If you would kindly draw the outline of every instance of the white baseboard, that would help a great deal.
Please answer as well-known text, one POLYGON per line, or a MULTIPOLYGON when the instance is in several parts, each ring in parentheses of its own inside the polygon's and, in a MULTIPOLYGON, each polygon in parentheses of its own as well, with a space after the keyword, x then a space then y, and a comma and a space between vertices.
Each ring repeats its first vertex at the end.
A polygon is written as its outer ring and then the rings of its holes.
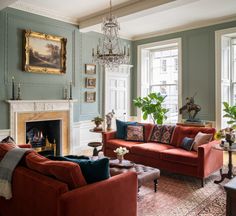
POLYGON ((88 143, 90 142, 97 141, 101 141, 102 139, 102 138, 101 134, 97 133, 90 132, 89 130, 93 128, 95 126, 93 122, 89 121, 81 121, 79 122, 75 122, 73 125, 73 144, 71 150, 71 154, 75 154, 79 155, 84 153, 83 152, 92 150, 91 147, 88 147, 88 143))
POLYGON ((10 130, 8 129, 2 129, 4 130, 0 130, 0 141, 10 135, 10 130))

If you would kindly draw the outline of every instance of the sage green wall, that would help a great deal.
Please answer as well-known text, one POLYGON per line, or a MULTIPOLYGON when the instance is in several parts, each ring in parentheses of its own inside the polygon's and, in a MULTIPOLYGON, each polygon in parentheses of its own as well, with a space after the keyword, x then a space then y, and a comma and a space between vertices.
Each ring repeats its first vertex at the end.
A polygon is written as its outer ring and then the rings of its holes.
MULTIPOLYGON (((86 91, 85 86, 85 76, 84 69, 86 63, 92 63, 91 54, 92 48, 97 47, 98 39, 101 35, 93 32, 87 33, 80 33, 78 26, 73 25, 48 18, 9 8, 0 11, 0 109, 1 113, 0 118, 0 129, 9 129, 9 106, 5 101, 11 97, 11 79, 14 75, 16 82, 22 83, 22 99, 63 99, 63 88, 73 79, 73 98, 79 101, 75 103, 74 118, 75 122, 82 120, 89 120, 98 115, 102 115, 103 85, 102 69, 97 66, 97 72, 95 76, 97 79, 97 84, 96 91, 97 95, 95 103, 85 103, 85 99, 84 92, 86 91), (25 29, 30 29, 34 31, 61 36, 67 38, 67 56, 66 65, 67 69, 65 75, 40 74, 34 73, 29 73, 22 71, 22 62, 23 44, 22 31, 25 29)), ((122 41, 131 45, 131 41, 122 41)))
MULTIPOLYGON (((233 22, 225 23, 192 30, 184 31, 161 36, 149 38, 148 39, 138 40, 133 42, 133 56, 137 57, 137 49, 138 45, 171 39, 176 38, 182 38, 182 93, 183 105, 185 102, 185 98, 192 95, 196 92, 195 102, 200 105, 201 105, 202 109, 199 114, 199 118, 206 120, 215 121, 215 31, 222 29, 230 28, 236 26, 236 21, 233 22)), ((132 88, 133 98, 137 97, 137 58, 134 58, 134 69, 133 78, 134 84, 132 88)), ((133 107, 132 108, 133 115, 136 113, 136 109, 133 107)))

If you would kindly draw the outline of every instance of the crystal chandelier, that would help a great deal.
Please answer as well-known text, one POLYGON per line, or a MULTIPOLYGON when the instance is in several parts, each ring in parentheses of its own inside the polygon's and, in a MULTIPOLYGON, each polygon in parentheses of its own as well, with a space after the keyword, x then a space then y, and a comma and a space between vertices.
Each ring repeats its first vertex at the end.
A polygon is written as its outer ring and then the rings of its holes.
POLYGON ((118 32, 120 29, 120 27, 116 17, 111 13, 112 11, 112 7, 111 0, 110 1, 110 6, 109 15, 105 18, 103 19, 102 28, 103 35, 102 38, 102 43, 100 39, 99 40, 99 44, 98 44, 96 52, 95 53, 93 48, 92 52, 93 62, 111 68, 119 66, 121 64, 129 64, 130 58, 130 51, 128 46, 126 51, 126 47, 125 45, 122 49, 121 45, 118 32))

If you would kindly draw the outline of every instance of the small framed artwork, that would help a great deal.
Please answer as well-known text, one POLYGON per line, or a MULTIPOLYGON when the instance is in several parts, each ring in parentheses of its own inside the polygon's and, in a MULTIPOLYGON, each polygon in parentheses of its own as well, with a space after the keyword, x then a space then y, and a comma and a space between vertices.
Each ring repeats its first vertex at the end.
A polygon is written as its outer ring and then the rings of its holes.
POLYGON ((86 88, 95 88, 96 86, 96 78, 91 78, 87 77, 86 79, 86 83, 85 84, 86 88))
POLYGON ((86 91, 85 94, 85 102, 90 103, 94 103, 96 100, 96 92, 92 92, 86 91))
POLYGON ((66 45, 67 39, 62 37, 38 32, 34 32, 30 30, 24 30, 24 43, 23 66, 23 70, 27 72, 40 73, 62 74, 66 74, 66 45))
POLYGON ((91 74, 92 75, 96 74, 96 65, 94 64, 85 64, 85 73, 87 74, 91 74))

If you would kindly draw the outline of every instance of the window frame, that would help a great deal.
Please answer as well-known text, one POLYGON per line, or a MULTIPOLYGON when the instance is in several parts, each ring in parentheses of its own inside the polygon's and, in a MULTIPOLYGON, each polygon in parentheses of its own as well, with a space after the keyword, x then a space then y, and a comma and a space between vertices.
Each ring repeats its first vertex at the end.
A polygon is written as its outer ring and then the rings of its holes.
MULTIPOLYGON (((160 47, 164 49, 167 47, 171 47, 176 46, 178 50, 178 111, 182 104, 182 39, 180 38, 176 38, 168 40, 167 40, 151 43, 146 44, 138 45, 137 50, 138 48, 137 57, 137 97, 142 97, 142 92, 143 86, 141 80, 142 82, 141 76, 142 78, 142 69, 143 65, 142 60, 142 50, 144 49, 148 50, 149 49, 155 50, 155 46, 159 50, 160 47)), ((138 121, 142 121, 141 110, 139 109, 137 109, 137 113, 138 121)), ((182 119, 182 116, 178 113, 178 121, 179 123, 182 119)))

